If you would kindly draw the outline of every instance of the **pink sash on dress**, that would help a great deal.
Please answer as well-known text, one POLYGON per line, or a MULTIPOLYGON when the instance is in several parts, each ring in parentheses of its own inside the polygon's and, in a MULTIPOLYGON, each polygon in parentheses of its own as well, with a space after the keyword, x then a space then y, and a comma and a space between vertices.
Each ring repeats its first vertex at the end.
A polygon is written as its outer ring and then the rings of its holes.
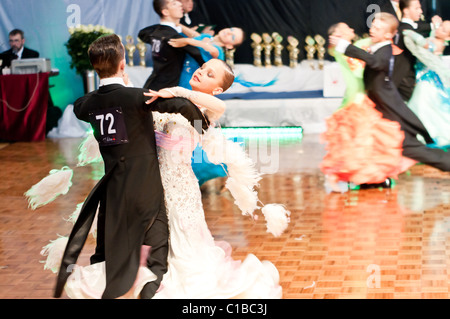
POLYGON ((193 150, 194 146, 194 141, 192 138, 185 136, 174 136, 160 132, 161 131, 155 131, 156 142, 157 146, 161 147, 168 150, 193 150))

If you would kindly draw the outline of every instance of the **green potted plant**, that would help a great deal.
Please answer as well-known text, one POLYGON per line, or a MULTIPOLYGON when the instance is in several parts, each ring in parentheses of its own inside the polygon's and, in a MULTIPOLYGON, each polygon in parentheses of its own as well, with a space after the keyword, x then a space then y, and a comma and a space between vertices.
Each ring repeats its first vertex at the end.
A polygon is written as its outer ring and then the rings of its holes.
POLYGON ((86 92, 89 92, 95 89, 95 74, 89 60, 88 53, 88 49, 91 43, 102 36, 114 33, 114 30, 105 27, 101 25, 81 25, 69 28, 70 37, 68 41, 65 45, 67 49, 68 53, 72 58, 70 67, 83 77, 86 92))

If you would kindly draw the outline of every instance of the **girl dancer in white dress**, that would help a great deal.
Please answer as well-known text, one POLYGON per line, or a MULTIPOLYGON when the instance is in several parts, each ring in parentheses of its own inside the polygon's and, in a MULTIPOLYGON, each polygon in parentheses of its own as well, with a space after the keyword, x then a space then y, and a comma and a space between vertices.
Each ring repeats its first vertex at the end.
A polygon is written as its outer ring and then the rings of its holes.
MULTIPOLYGON (((191 155, 198 139, 197 132, 184 117, 174 114, 162 114, 154 113, 160 168, 169 220, 170 242, 168 265, 168 271, 164 277, 161 287, 154 298, 281 298, 281 288, 278 284, 279 277, 277 270, 271 262, 261 262, 253 255, 249 255, 243 263, 231 259, 231 248, 226 242, 216 243, 206 224, 198 182, 191 167, 191 155), (188 141, 180 148, 167 147, 170 141, 178 138, 188 141)), ((195 72, 190 83, 194 91, 177 88, 159 93, 153 92, 149 94, 163 97, 186 96, 196 104, 208 105, 203 111, 211 121, 217 120, 225 110, 225 103, 213 97, 207 101, 200 101, 200 95, 196 91, 214 95, 226 90, 232 84, 232 71, 226 68, 221 60, 212 59, 195 72)))
MULTIPOLYGON (((216 242, 209 230, 205 218, 199 185, 191 166, 192 152, 201 137, 190 123, 179 114, 153 113, 162 181, 164 188, 170 235, 170 247, 168 259, 168 270, 154 298, 266 298, 282 298, 278 269, 269 261, 260 261, 254 254, 249 254, 243 262, 231 258, 231 246, 225 242, 216 242)), ((218 129, 210 128, 202 138, 204 148, 211 160, 227 164, 229 176, 226 186, 230 190, 243 214, 253 217, 259 201, 256 193, 253 188, 261 178, 253 168, 253 164, 239 145, 226 139, 218 129)), ((212 59, 195 72, 191 81, 192 91, 178 87, 147 93, 152 99, 163 97, 185 97, 201 107, 204 114, 212 122, 220 118, 225 110, 225 103, 213 96, 221 93, 232 84, 234 76, 230 67, 221 60, 212 59)), ((104 268, 101 263, 83 267, 77 266, 67 282, 66 292, 70 298, 99 298, 104 290, 104 268)), ((269 204, 263 207, 262 211, 267 221, 268 231, 277 237, 287 228, 290 213, 280 205, 269 204)), ((146 256, 144 251, 141 257, 142 263, 134 286, 125 297, 132 298, 137 297, 143 285, 152 280, 152 274, 145 265, 146 256)), ((58 254, 47 249, 46 254, 50 257, 58 254)))

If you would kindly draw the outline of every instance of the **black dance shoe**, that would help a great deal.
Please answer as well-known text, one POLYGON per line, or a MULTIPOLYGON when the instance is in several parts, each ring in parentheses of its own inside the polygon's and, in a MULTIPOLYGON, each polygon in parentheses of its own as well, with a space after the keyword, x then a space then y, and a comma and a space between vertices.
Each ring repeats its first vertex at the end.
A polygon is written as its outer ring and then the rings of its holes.
POLYGON ((359 185, 359 189, 368 189, 385 188, 391 188, 393 184, 391 179, 389 178, 387 178, 384 182, 380 183, 370 184, 363 184, 359 185))

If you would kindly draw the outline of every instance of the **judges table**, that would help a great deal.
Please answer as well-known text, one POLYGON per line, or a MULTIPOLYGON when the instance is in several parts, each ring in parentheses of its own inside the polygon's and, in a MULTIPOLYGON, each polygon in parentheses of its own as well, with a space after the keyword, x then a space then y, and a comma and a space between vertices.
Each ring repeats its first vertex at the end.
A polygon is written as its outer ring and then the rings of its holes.
POLYGON ((36 74, 12 75, 0 75, 0 140, 7 141, 44 141, 46 132, 46 121, 49 92, 49 77, 50 73, 38 73, 36 74))

